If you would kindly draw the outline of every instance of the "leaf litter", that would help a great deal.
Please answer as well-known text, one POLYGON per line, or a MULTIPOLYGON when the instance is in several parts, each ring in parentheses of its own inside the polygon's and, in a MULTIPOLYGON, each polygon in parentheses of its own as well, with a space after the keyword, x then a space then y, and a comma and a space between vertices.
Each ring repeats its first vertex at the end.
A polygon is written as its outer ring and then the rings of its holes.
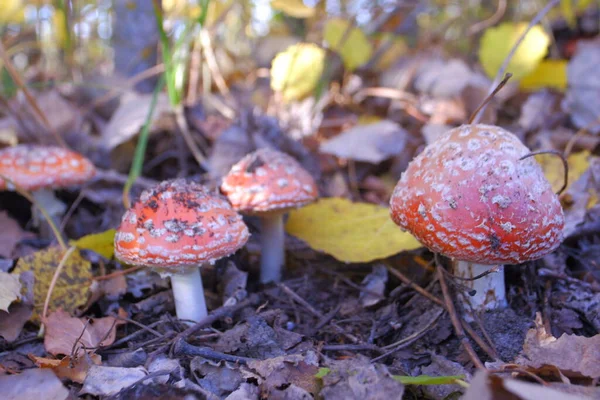
MULTIPOLYGON (((0 193, 1 214, 0 333, 0 391, 8 396, 107 398, 204 398, 216 399, 407 398, 598 398, 598 356, 600 327, 598 160, 596 75, 597 40, 582 41, 576 34, 598 36, 587 19, 594 8, 561 2, 561 11, 531 29, 504 71, 500 70, 514 44, 536 15, 502 19, 482 29, 468 12, 469 25, 451 18, 441 24, 436 13, 375 10, 371 22, 330 14, 301 2, 270 2, 276 16, 268 36, 257 38, 269 48, 253 49, 237 21, 243 21, 243 10, 233 2, 210 2, 207 21, 227 25, 226 35, 209 28, 209 42, 191 39, 186 81, 186 105, 175 111, 167 93, 160 93, 158 110, 150 119, 151 133, 141 175, 131 195, 136 200, 141 188, 177 176, 191 178, 214 189, 233 163, 256 148, 271 147, 294 156, 318 181, 321 200, 302 209, 290 211, 286 224, 286 273, 279 284, 258 285, 261 227, 255 217, 244 218, 252 234, 249 244, 229 259, 200 269, 211 315, 194 328, 174 318, 174 302, 168 280, 155 273, 115 262, 112 241, 123 210, 122 191, 142 126, 146 122, 151 95, 133 90, 127 80, 103 80, 99 70, 90 71, 89 82, 108 82, 123 89, 116 93, 62 85, 32 93, 45 120, 3 71, 2 85, 9 97, 0 117, 7 127, 2 143, 45 141, 59 131, 69 146, 87 155, 106 171, 88 186, 56 192, 71 209, 60 225, 73 250, 70 257, 29 225, 29 205, 12 193, 0 193), (513 72, 513 79, 491 102, 481 120, 511 129, 530 149, 567 151, 569 186, 560 199, 566 214, 565 242, 558 251, 526 266, 506 266, 509 309, 486 312, 470 324, 462 321, 465 337, 456 334, 449 305, 434 273, 433 256, 412 237, 390 222, 387 205, 394 186, 409 161, 429 143, 468 119, 486 96, 493 79, 502 72, 513 72), (197 164, 189 148, 189 138, 208 160, 207 171, 197 164), (488 368, 486 373, 476 370, 476 357, 488 368), (190 130, 188 140, 180 136, 182 127, 190 130), (184 122, 173 119, 180 110, 184 122)), ((554 190, 563 184, 562 162, 553 156, 537 156, 554 190)), ((170 24, 201 11, 198 7, 171 2, 164 9, 170 24)), ((459 280, 447 279, 454 299, 466 295, 459 280)), ((42 68, 26 80, 33 85, 46 78, 42 68)))

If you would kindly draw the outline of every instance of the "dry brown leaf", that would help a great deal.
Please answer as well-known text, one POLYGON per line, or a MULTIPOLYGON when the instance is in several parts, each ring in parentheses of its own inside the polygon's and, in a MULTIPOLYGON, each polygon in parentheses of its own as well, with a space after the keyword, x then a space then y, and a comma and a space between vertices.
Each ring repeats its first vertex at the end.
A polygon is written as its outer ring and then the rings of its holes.
POLYGON ((46 327, 46 332, 44 340, 44 344, 46 351, 53 355, 70 355, 75 348, 75 355, 82 355, 84 348, 95 348, 99 346, 105 346, 113 343, 116 335, 116 326, 120 323, 113 317, 107 317, 88 320, 84 318, 74 318, 64 311, 59 309, 51 314, 43 321, 46 327))
POLYGON ((89 368, 93 365, 101 365, 101 356, 96 354, 84 355, 73 360, 69 355, 60 360, 41 357, 29 354, 30 359, 34 361, 39 368, 44 368, 51 369, 60 379, 68 379, 74 382, 83 383, 87 375, 89 368))
POLYGON ((564 334, 558 338, 547 332, 542 321, 541 314, 537 313, 535 322, 536 326, 527 332, 523 347, 523 355, 517 358, 517 363, 538 368, 546 365, 557 366, 566 377, 582 375, 594 379, 600 378, 600 334, 591 337, 587 337, 564 334))
POLYGON ((10 217, 6 211, 0 211, 0 225, 2 228, 0 231, 0 257, 7 258, 12 258, 14 248, 21 240, 30 235, 21 229, 17 221, 10 217))
POLYGON ((311 393, 316 394, 319 387, 318 379, 314 376, 318 373, 318 361, 314 353, 309 353, 305 356, 300 354, 289 355, 249 362, 248 367, 260 377, 259 382, 262 381, 262 388, 265 393, 275 391, 279 388, 293 384, 311 393))

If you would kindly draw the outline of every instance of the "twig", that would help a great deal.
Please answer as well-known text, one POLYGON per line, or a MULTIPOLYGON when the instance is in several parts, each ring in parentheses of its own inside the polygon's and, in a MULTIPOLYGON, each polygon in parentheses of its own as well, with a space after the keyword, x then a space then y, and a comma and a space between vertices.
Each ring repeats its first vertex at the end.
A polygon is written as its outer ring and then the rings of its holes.
POLYGON ((147 268, 144 266, 135 266, 125 270, 116 271, 105 275, 95 277, 91 278, 96 281, 99 281, 111 279, 119 276, 129 274, 144 268, 147 268))
POLYGON ((75 246, 71 246, 65 253, 62 258, 54 273, 47 292, 43 308, 42 317, 42 322, 46 318, 48 310, 50 300, 51 296, 57 281, 68 259, 76 248, 75 246))
POLYGON ((492 91, 483 101, 471 115, 468 122, 470 124, 477 123, 480 110, 482 114, 485 109, 487 105, 492 99, 505 85, 512 76, 512 73, 506 73, 503 79, 492 91))
POLYGON ((532 152, 520 158, 519 161, 536 155, 545 154, 549 154, 554 155, 560 158, 563 164, 563 186, 558 190, 556 194, 559 195, 567 188, 568 184, 568 178, 569 168, 567 159, 563 153, 556 150, 541 150, 539 151, 532 152))
POLYGON ((466 336, 460 320, 458 316, 447 286, 443 272, 441 270, 442 266, 438 264, 436 270, 437 276, 440 283, 446 306, 448 312, 456 335, 475 366, 480 369, 485 369, 483 364, 473 349, 466 336))
POLYGON ((474 24, 469 28, 468 33, 469 35, 473 35, 492 26, 497 23, 501 19, 505 12, 507 7, 507 0, 499 0, 497 8, 493 15, 488 18, 487 19, 474 24))
POLYGON ((70 359, 73 360, 77 357, 77 351, 78 353, 77 345, 81 340, 81 339, 87 328, 90 322, 90 319, 87 319, 82 330, 80 334, 74 342, 72 346, 71 352, 70 355, 70 359))
MULTIPOLYGON (((140 329, 116 341, 112 344, 109 346, 103 348, 103 350, 106 350, 110 348, 116 347, 124 343, 131 342, 131 341, 147 331, 144 329, 140 329)), ((146 328, 150 328, 151 329, 155 327, 164 322, 163 320, 158 320, 160 321, 156 321, 151 324, 146 326, 146 328)))
POLYGON ((117 320, 123 321, 137 326, 143 330, 153 334, 154 335, 158 337, 163 337, 164 335, 148 326, 145 325, 137 321, 124 317, 122 317, 117 315, 113 317, 117 320))
MULTIPOLYGON (((515 43, 498 71, 494 80, 491 85, 490 89, 489 94, 491 94, 498 84, 504 75, 509 64, 516 51, 527 35, 532 28, 534 26, 541 21, 542 18, 555 6, 561 1, 559 0, 550 0, 543 9, 539 11, 537 15, 532 19, 527 27, 523 32, 519 38, 515 43)), ((475 124, 479 122, 478 116, 475 116, 472 122, 475 124)), ((478 115, 482 115, 486 108, 484 105, 481 109, 478 115)))
POLYGON ((207 162, 205 156, 201 152, 196 143, 192 137, 188 127, 187 121, 185 120, 184 109, 182 105, 178 105, 180 106, 175 107, 174 114, 176 124, 190 151, 198 164, 206 171, 210 171, 210 167, 207 162))
POLYGON ((374 351, 379 353, 383 353, 383 350, 377 346, 372 344, 368 344, 350 344, 330 345, 326 345, 322 346, 321 350, 324 351, 374 351))
POLYGON ((178 356, 198 356, 215 361, 225 361, 244 365, 251 361, 254 361, 254 359, 246 357, 231 355, 216 351, 208 347, 202 346, 203 347, 191 345, 181 338, 174 343, 172 351, 173 355, 178 356))
MULTIPOLYGON (((210 35, 207 29, 201 29, 200 34, 200 42, 206 61, 206 63, 214 80, 217 87, 223 96, 228 96, 230 93, 229 89, 221 72, 214 52, 211 45, 211 40, 210 35)), ((210 88, 205 88, 205 90, 210 91, 210 88)))

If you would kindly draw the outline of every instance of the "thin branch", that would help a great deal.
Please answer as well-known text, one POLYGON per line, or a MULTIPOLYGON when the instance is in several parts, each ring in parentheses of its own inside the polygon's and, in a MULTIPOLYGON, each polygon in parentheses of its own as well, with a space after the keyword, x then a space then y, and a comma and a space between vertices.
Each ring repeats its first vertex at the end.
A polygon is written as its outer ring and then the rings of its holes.
POLYGON ((568 184, 568 178, 569 168, 567 159, 563 153, 556 150, 539 150, 541 151, 532 152, 520 158, 519 161, 526 159, 533 156, 543 154, 547 154, 554 155, 560 158, 563 164, 564 169, 563 182, 563 186, 558 190, 556 194, 559 195, 567 188, 568 184))

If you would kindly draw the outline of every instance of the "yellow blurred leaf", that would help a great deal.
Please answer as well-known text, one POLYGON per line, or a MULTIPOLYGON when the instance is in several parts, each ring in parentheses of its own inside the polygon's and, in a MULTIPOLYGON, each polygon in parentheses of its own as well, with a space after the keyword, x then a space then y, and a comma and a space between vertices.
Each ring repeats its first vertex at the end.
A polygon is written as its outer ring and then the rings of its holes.
POLYGON ((0 0, 0 24, 14 23, 17 24, 24 22, 24 5, 22 0, 0 0))
POLYGON ((412 250, 422 246, 413 236, 397 227, 390 218, 388 208, 368 203, 355 203, 343 198, 324 198, 315 203, 298 210, 291 211, 286 226, 286 232, 307 242, 313 249, 322 251, 343 262, 366 262, 391 256, 405 250, 412 250))
MULTIPOLYGON (((551 184, 554 191, 558 191, 562 186, 564 182, 564 168, 561 159, 554 155, 546 154, 536 155, 535 157, 537 161, 541 166, 547 179, 551 184)), ((589 168, 589 161, 590 151, 584 150, 579 152, 570 154, 567 158, 568 165, 569 167, 568 180, 569 187, 574 182, 579 179, 584 172, 589 168)))
POLYGON ((401 56, 405 55, 408 51, 408 46, 405 41, 402 37, 396 36, 390 33, 387 33, 382 36, 381 43, 380 47, 384 45, 389 46, 383 53, 378 60, 375 65, 375 69, 380 71, 385 70, 397 61, 401 56), (390 41, 392 45, 387 45, 390 41))
POLYGON ((593 0, 561 0, 560 5, 560 11, 565 20, 572 29, 576 27, 576 19, 577 13, 584 10, 591 4, 593 0))
POLYGON ((54 13, 52 17, 52 22, 54 39, 56 44, 62 49, 65 45, 68 33, 67 30, 68 28, 66 18, 63 10, 57 9, 54 13))
POLYGON ((300 43, 289 47, 283 52, 277 54, 272 63, 271 72, 271 88, 282 93, 285 101, 299 100, 305 97, 314 91, 323 72, 325 56, 325 51, 317 45, 310 43, 300 43))
POLYGON ((87 235, 75 241, 70 241, 70 245, 75 246, 80 249, 85 249, 92 250, 110 260, 114 254, 114 238, 116 231, 114 228, 100 233, 87 235))
MULTIPOLYGON (((86 303, 88 296, 88 292, 92 277, 90 262, 84 259, 76 248, 67 259, 53 289, 49 305, 49 311, 61 308, 67 312, 72 313, 79 307, 86 303)), ((41 315, 45 299, 55 272, 65 253, 61 248, 56 246, 44 249, 27 256, 20 258, 13 273, 19 274, 25 271, 32 271, 35 277, 34 292, 34 312, 32 319, 38 322, 41 315)))
POLYGON ((352 71, 366 62, 371 58, 372 50, 372 46, 365 34, 358 27, 350 27, 350 22, 342 19, 329 19, 324 28, 324 38, 330 48, 338 53, 342 59, 346 69, 352 71))
POLYGON ((534 70, 520 81, 520 88, 526 90, 535 90, 543 88, 552 88, 563 91, 567 88, 567 60, 543 60, 534 70))
POLYGON ((271 7, 275 10, 280 11, 290 16, 297 18, 309 18, 315 15, 315 8, 309 7, 304 4, 302 0, 271 0, 271 7))
MULTIPOLYGON (((481 39, 479 51, 479 60, 487 75, 492 78, 496 75, 502 64, 516 42, 527 27, 528 23, 510 23, 506 22, 496 27, 488 28, 481 39)), ((550 39, 541 26, 537 25, 530 30, 521 43, 508 65, 506 72, 512 73, 515 80, 519 80, 534 70, 547 53, 547 48, 550 42, 550 39)))

